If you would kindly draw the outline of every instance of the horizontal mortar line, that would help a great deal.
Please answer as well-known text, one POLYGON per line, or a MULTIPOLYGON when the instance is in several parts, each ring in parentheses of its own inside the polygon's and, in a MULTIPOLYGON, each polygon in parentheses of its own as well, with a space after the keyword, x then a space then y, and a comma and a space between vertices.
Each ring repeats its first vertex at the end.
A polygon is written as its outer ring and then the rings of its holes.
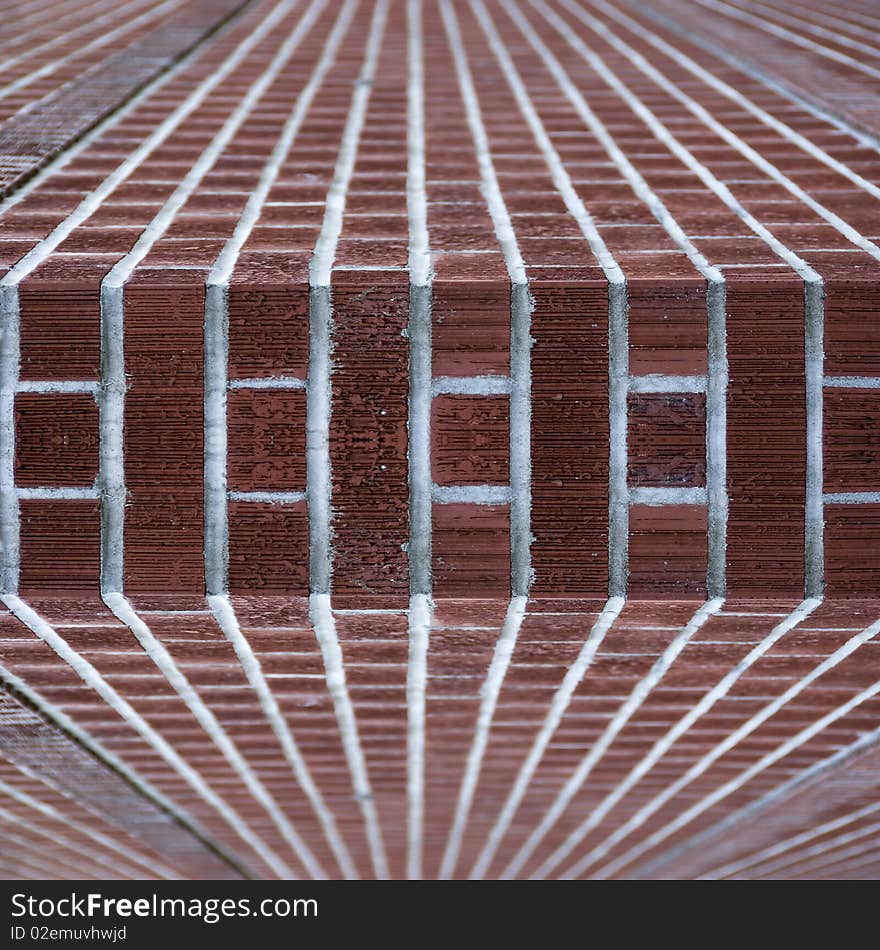
POLYGON ((306 492, 256 491, 230 491, 226 494, 230 500, 246 502, 278 504, 295 504, 306 500, 306 492))
POLYGON ((704 393, 707 389, 708 377, 704 375, 645 374, 647 375, 629 375, 628 388, 630 392, 641 393, 704 393))
POLYGON ((510 376, 486 376, 460 377, 435 377, 431 383, 432 396, 452 394, 479 395, 501 395, 510 394, 512 386, 510 376))
POLYGON ((830 388, 880 388, 880 376, 823 376, 823 386, 830 388))
POLYGON ((249 378, 230 380, 228 384, 228 389, 305 389, 306 381, 299 378, 282 376, 280 377, 249 378))
POLYGON ((707 492, 705 488, 656 487, 652 488, 644 487, 629 488, 629 504, 634 505, 645 505, 655 507, 673 505, 707 505, 707 492))
POLYGON ((823 501, 826 504, 880 504, 880 492, 851 492, 823 493, 823 501))
POLYGON ((510 486, 479 485, 441 486, 433 483, 431 493, 432 501, 439 504, 462 503, 467 503, 488 505, 509 504, 511 499, 510 486))
POLYGON ((96 394, 100 388, 100 383, 96 381, 66 381, 44 380, 19 381, 16 385, 16 393, 51 393, 78 394, 96 394))
POLYGON ((16 487, 16 494, 18 498, 26 500, 65 500, 84 499, 95 500, 101 497, 100 490, 94 487, 16 487))

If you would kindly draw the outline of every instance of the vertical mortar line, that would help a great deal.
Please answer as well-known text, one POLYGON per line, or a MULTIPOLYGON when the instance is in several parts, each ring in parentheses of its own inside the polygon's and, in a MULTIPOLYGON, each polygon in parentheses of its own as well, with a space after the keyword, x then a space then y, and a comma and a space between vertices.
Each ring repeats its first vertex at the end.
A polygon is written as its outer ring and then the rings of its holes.
POLYGON ((0 285, 0 390, 0 560, 0 592, 11 594, 17 593, 20 569, 20 510, 15 484, 15 395, 20 372, 20 312, 18 286, 0 285))
POLYGON ((511 591, 514 598, 527 596, 533 579, 530 554, 531 536, 531 378, 530 355, 532 340, 530 331, 533 302, 526 283, 511 283, 510 365, 509 436, 510 525, 511 563, 511 591))
POLYGON ((609 404, 609 503, 608 526, 608 597, 626 597, 628 582, 629 499, 628 478, 628 449, 627 444, 628 412, 627 403, 629 370, 628 347, 628 304, 626 282, 608 282, 609 404))
POLYGON ((408 449, 410 606, 408 616, 407 707, 407 879, 421 879, 423 874, 427 662, 432 614, 431 595, 431 539, 432 523, 430 453, 430 424, 432 365, 431 342, 431 271, 426 199, 423 31, 421 3, 416 0, 408 0, 406 9, 408 41, 407 124, 407 172, 406 189, 409 239, 408 258, 410 289, 408 333, 409 341, 408 449))
POLYGON ((710 276, 707 283, 707 307, 708 329, 706 402, 706 479, 708 515, 707 598, 723 597, 726 592, 726 552, 729 503, 727 489, 727 392, 729 377, 726 334, 726 283, 723 278, 714 279, 710 276))
POLYGON ((410 595, 432 596, 432 551, 431 462, 430 437, 432 354, 431 349, 431 304, 432 290, 430 284, 420 286, 410 283, 409 343, 409 435, 408 458, 409 490, 409 541, 410 595))
POLYGON ((329 594, 331 573, 331 479, 329 449, 331 404, 331 333, 330 328, 331 314, 330 287, 311 287, 309 291, 309 359, 306 392, 306 495, 309 525, 309 585, 311 594, 329 594))
POLYGON ((820 597, 824 591, 824 517, 823 494, 823 386, 824 364, 824 286, 822 279, 804 280, 806 414, 806 478, 804 576, 805 597, 820 597))
POLYGON ((124 421, 126 384, 124 358, 124 287, 120 284, 112 285, 104 280, 100 288, 101 386, 98 402, 99 410, 99 482, 101 493, 100 520, 101 531, 100 546, 100 579, 102 593, 122 592, 123 588, 124 558, 125 480, 124 457, 124 421))
POLYGON ((229 341, 228 332, 228 283, 213 283, 209 280, 205 289, 204 442, 204 473, 205 511, 204 515, 206 588, 208 595, 221 595, 228 589, 228 559, 229 551, 227 480, 227 401, 229 341))
POLYGON ((423 29, 420 1, 407 0, 409 73, 407 108, 408 129, 407 202, 409 233, 408 263, 410 278, 410 290, 408 336, 409 340, 408 459, 409 494, 409 543, 410 595, 432 595, 431 563, 432 535, 430 432, 432 365, 432 334, 431 319, 432 281, 426 200, 423 29))

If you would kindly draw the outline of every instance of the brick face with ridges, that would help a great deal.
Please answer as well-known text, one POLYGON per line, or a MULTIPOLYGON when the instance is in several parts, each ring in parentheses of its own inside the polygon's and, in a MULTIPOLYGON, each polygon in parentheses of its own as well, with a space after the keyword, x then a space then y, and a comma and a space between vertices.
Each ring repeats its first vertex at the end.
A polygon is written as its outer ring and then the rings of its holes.
POLYGON ((0 631, 0 875, 13 878, 282 877, 877 877, 880 817, 874 806, 880 736, 880 528, 878 270, 880 16, 855 0, 794 11, 780 0, 311 0, 64 2, 54 14, 40 1, 6 4, 0 51, 0 529, 3 608, 0 631))

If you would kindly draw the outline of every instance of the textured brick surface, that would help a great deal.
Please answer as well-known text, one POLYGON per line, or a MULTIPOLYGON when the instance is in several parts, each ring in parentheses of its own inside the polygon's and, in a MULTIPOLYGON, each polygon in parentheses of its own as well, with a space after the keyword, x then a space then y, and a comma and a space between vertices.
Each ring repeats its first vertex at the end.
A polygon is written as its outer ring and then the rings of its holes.
POLYGON ((6 3, 0 49, 0 594, 0 874, 9 877, 877 877, 877 791, 880 340, 878 335, 880 14, 857 0, 794 9, 780 0, 332 0, 124 1, 6 3))

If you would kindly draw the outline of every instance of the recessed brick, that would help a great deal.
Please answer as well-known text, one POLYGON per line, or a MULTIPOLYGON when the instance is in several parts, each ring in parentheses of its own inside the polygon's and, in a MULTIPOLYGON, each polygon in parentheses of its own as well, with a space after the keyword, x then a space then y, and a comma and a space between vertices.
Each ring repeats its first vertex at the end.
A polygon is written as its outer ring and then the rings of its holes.
POLYGON ((628 399, 628 462, 630 487, 702 487, 705 483, 705 395, 698 393, 630 393, 628 399))
POLYGON ((824 466, 824 491, 829 492, 880 491, 880 390, 848 388, 834 389, 826 388, 824 394, 824 436, 823 440, 824 466))
POLYGON ((305 391, 301 389, 231 389, 227 395, 227 440, 228 446, 227 477, 229 491, 305 491, 305 391))
POLYGON ((509 401, 508 397, 468 395, 443 395, 433 398, 431 430, 433 480, 441 485, 482 484, 506 484, 509 480, 509 401))
POLYGON ((98 473, 99 436, 98 431, 98 410, 94 398, 86 394, 19 393, 16 398, 16 419, 15 476, 17 486, 24 487, 89 486, 94 483, 98 473))

